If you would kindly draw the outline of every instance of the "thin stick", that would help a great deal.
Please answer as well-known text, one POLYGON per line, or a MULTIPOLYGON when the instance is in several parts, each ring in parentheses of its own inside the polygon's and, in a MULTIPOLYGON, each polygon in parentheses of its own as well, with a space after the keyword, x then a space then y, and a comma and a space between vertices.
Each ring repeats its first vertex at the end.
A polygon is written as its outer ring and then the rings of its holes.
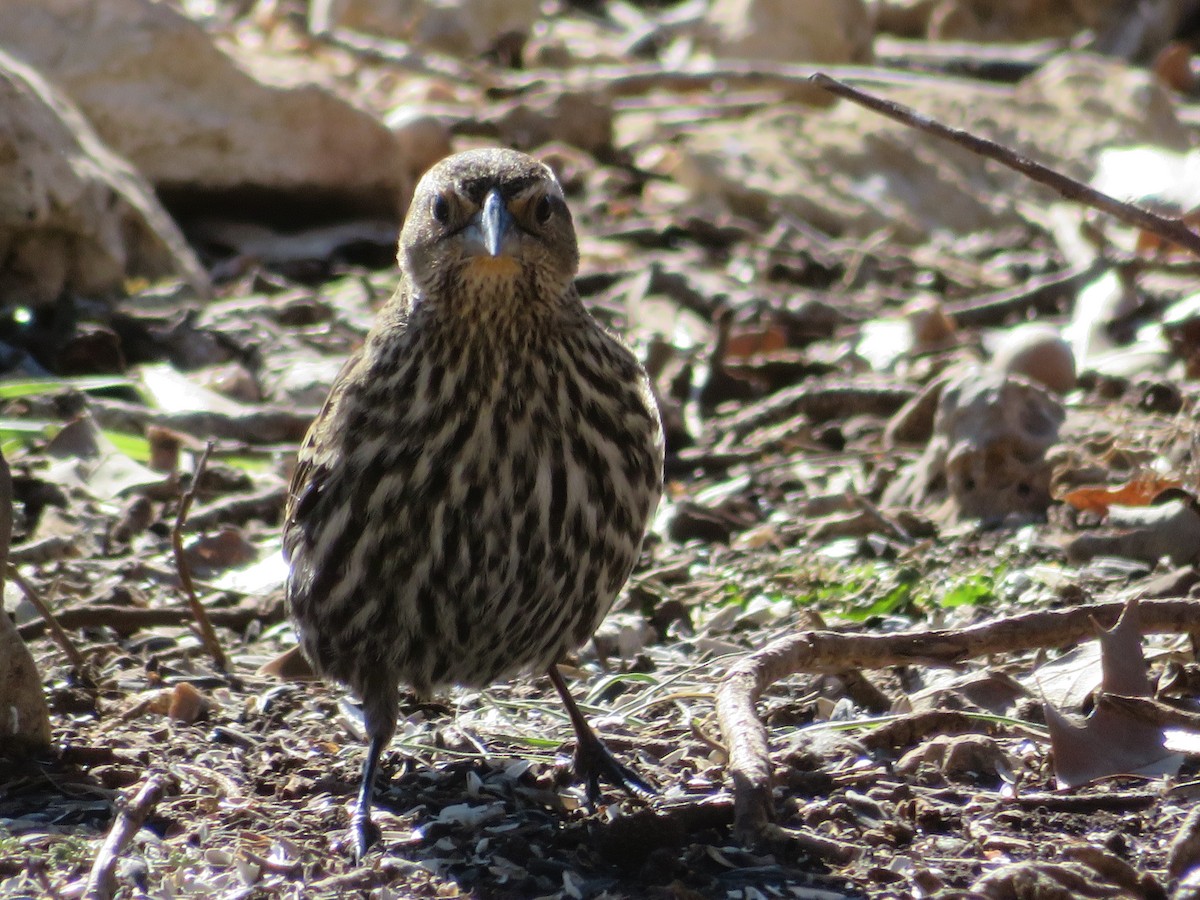
POLYGON ((218 669, 224 673, 228 669, 227 660, 207 611, 197 596, 183 545, 183 528, 213 447, 213 442, 209 441, 196 465, 191 485, 182 498, 172 533, 172 543, 178 574, 193 616, 199 629, 203 643, 218 669))
POLYGON ((117 888, 115 870, 119 858, 136 834, 163 793, 163 781, 160 775, 151 775, 146 780, 132 801, 118 813, 95 859, 86 884, 83 896, 88 900, 110 900, 117 888))
MULTIPOLYGON (((60 609, 55 618, 66 629, 106 626, 124 637, 144 628, 187 624, 192 615, 188 610, 169 608, 147 608, 120 606, 109 604, 97 604, 60 609)), ((236 607, 206 611, 211 622, 236 631, 245 629, 252 621, 259 620, 268 625, 284 620, 282 601, 260 604, 244 603, 236 607)), ((24 640, 33 640, 45 631, 45 622, 34 620, 19 627, 18 632, 24 640)))
POLYGON ((982 156, 1000 163, 1023 174, 1030 179, 1053 189, 1067 199, 1077 201, 1107 213, 1127 224, 1146 230, 1200 257, 1200 236, 1180 219, 1162 216, 1135 204, 1118 200, 1056 170, 1021 155, 1001 144, 943 124, 900 104, 852 87, 819 71, 811 76, 811 81, 834 94, 850 100, 903 124, 948 140, 982 156))
POLYGON ((17 585, 45 622, 51 636, 66 656, 78 675, 84 676, 86 665, 84 657, 75 646, 66 632, 61 626, 48 606, 42 599, 36 590, 11 563, 6 566, 7 577, 17 585))

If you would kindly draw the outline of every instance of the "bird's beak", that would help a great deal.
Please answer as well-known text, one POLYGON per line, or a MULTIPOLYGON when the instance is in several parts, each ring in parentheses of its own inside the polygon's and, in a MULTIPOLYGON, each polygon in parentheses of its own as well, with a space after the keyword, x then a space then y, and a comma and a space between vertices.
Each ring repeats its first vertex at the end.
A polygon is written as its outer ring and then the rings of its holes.
POLYGON ((498 190, 492 190, 487 196, 480 214, 480 227, 484 248, 490 257, 500 256, 514 227, 514 222, 498 190))
POLYGON ((498 190, 492 190, 487 194, 480 212, 472 219, 464 233, 466 251, 473 273, 490 277, 511 276, 520 270, 519 249, 520 231, 498 190))

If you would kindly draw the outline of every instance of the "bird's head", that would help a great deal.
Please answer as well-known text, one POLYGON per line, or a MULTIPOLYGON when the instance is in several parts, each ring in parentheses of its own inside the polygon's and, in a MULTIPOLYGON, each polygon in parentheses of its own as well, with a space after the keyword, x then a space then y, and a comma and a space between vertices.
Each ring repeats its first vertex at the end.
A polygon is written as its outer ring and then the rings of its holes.
POLYGON ((420 295, 427 297, 505 297, 556 300, 564 295, 577 272, 579 254, 573 225, 560 185, 549 168, 526 154, 506 149, 490 149, 465 152, 446 158, 428 171, 418 184, 400 237, 399 263, 420 295))

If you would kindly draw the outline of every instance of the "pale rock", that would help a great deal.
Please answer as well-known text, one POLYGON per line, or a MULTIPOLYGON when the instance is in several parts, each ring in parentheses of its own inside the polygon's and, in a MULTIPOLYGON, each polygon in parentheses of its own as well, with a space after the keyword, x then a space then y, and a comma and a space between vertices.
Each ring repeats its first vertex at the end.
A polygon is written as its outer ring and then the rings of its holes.
POLYGON ((1060 400, 1046 387, 1019 376, 972 368, 947 379, 939 393, 932 435, 920 459, 907 468, 885 491, 884 502, 888 506, 920 509, 925 503, 947 501, 942 510, 955 520, 976 519, 998 524, 1011 516, 1022 518, 1043 515, 1051 502, 1050 489, 1051 465, 1046 455, 1057 440, 1066 413, 1060 400))
POLYGON ((406 41, 418 46, 462 57, 476 56, 492 48, 503 35, 515 33, 527 36, 540 15, 540 0, 331 0, 327 5, 326 20, 330 27, 343 27, 406 41))
POLYGON ((829 63, 866 62, 870 60, 874 26, 872 9, 862 0, 714 0, 706 17, 716 55, 724 57, 789 62, 807 61, 829 63))
POLYGON ((940 0, 876 0, 876 25, 878 33, 910 38, 922 38, 926 33, 931 16, 940 0))
POLYGON ((1004 333, 996 343, 991 362, 993 368, 1005 374, 1017 374, 1044 385, 1057 394, 1064 395, 1076 387, 1077 373, 1073 350, 1057 328, 1047 324, 1031 322, 1019 325, 1004 333))
POLYGON ((50 304, 65 292, 92 297, 121 294, 129 277, 181 277, 200 293, 208 291, 208 279, 170 217, 163 210, 149 185, 123 160, 102 143, 78 109, 25 64, 0 50, 0 260, 0 295, 9 303, 50 304))
POLYGON ((415 187, 415 183, 424 172, 438 161, 451 154, 453 147, 451 130, 446 121, 420 107, 402 106, 389 113, 385 120, 395 139, 400 157, 406 161, 406 171, 415 175, 410 190, 415 187))
POLYGON ((938 0, 928 14, 928 38, 936 40, 987 42, 1023 42, 1050 39, 1071 40, 1087 34, 1090 38, 1087 48, 1127 59, 1151 57, 1175 35, 1183 24, 1197 9, 1196 0, 1156 0, 1152 3, 1134 3, 1129 0, 1088 0, 1084 2, 1063 2, 1059 0, 938 0))
POLYGON ((613 141, 613 112, 610 104, 597 94, 581 91, 555 91, 536 94, 498 110, 486 122, 495 127, 500 143, 531 151, 551 142, 559 142, 596 154, 602 154, 611 148, 613 141))
POLYGON ((315 83, 298 60, 255 62, 255 67, 271 65, 270 84, 218 48, 204 29, 167 3, 139 0, 7 0, 0 4, 0 44, 39 69, 75 101, 107 144, 127 157, 167 199, 246 190, 259 199, 268 194, 294 194, 333 208, 393 215, 407 179, 394 137, 384 124, 315 83))

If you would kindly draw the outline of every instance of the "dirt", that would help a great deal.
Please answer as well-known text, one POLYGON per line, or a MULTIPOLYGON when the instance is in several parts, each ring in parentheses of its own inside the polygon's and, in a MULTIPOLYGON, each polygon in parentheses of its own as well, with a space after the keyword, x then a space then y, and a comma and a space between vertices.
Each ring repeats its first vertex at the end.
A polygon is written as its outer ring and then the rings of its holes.
MULTIPOLYGON (((1038 678, 1073 646, 1035 647, 961 663, 797 672, 768 686, 755 707, 769 737, 772 827, 750 838, 735 829, 737 790, 714 697, 729 668, 780 637, 826 628, 874 635, 934 627, 950 633, 1014 615, 1136 596, 1185 597, 1200 579, 1192 559, 1070 558, 1071 540, 1104 527, 1103 515, 1063 500, 1070 487, 1156 476, 1192 495, 1196 383, 1186 332, 1135 375, 1084 369, 1054 449, 1053 501, 1044 513, 957 520, 943 505, 886 506, 885 489, 923 454, 920 440, 894 445, 886 433, 893 415, 945 372, 984 359, 984 338, 1027 318, 1065 327, 1075 294, 1010 303, 993 322, 968 315, 932 346, 912 345, 905 311, 917 295, 952 310, 1070 269, 1047 226, 1030 215, 947 245, 837 239, 785 216, 764 222, 677 195, 625 153, 592 155, 551 146, 583 237, 580 291, 597 317, 629 338, 654 375, 668 429, 668 492, 633 578, 596 638, 563 666, 573 691, 614 752, 659 789, 646 804, 609 789, 593 810, 570 775, 571 727, 546 678, 530 677, 406 706, 380 774, 375 813, 381 839, 360 866, 351 859, 347 832, 365 746, 355 703, 332 685, 280 682, 255 672, 292 643, 281 592, 278 522, 296 445, 332 378, 396 279, 381 250, 274 265, 208 258, 219 290, 213 302, 149 286, 114 304, 66 298, 58 307, 4 312, 4 341, 41 365, 73 360, 48 388, 5 393, 0 417, 15 481, 13 562, 57 616, 86 665, 77 670, 11 579, 4 598, 39 666, 53 724, 53 746, 25 757, 0 746, 0 896, 77 897, 140 787, 159 787, 111 871, 118 897, 819 898, 1166 897, 1191 859, 1180 838, 1198 788, 1196 754, 1186 751, 1171 774, 1117 771, 1071 790, 1057 787, 1038 678), (229 664, 221 672, 191 624, 171 535, 206 440, 215 448, 182 531, 187 561, 229 664), (54 436, 80 416, 114 446, 87 449, 54 436), (987 692, 964 687, 968 674, 983 678, 987 692), (104 385, 65 378, 115 374, 104 385)), ((1138 281, 1139 302, 1110 329, 1127 343, 1194 287, 1188 266, 1162 256, 1123 272, 1138 281)), ((1189 636, 1162 634, 1144 640, 1157 697, 1177 712, 1194 710, 1199 679, 1189 636)))

